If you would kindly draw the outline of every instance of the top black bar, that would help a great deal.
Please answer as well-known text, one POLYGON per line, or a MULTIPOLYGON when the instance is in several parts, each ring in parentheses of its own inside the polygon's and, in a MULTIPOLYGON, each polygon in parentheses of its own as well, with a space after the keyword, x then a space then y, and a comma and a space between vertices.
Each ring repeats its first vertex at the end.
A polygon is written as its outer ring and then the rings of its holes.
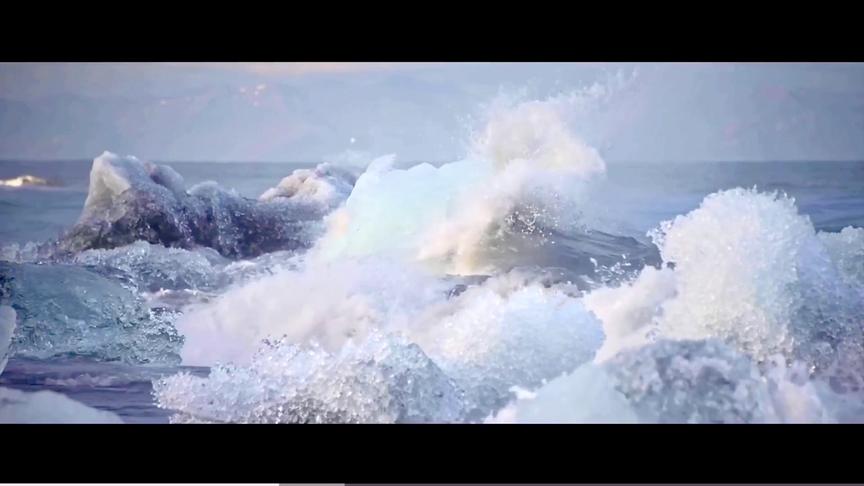
POLYGON ((65 62, 214 62, 353 62, 564 62, 763 61, 834 62, 864 61, 864 44, 860 41, 857 28, 843 24, 853 18, 837 15, 828 23, 819 23, 815 13, 804 26, 773 19, 765 22, 747 12, 734 15, 734 22, 724 22, 714 14, 698 19, 665 19, 661 21, 617 15, 612 17, 586 12, 577 17, 548 11, 539 19, 530 19, 536 12, 508 22, 489 18, 482 21, 463 17, 463 13, 454 11, 445 19, 433 19, 425 13, 411 18, 391 19, 384 26, 344 17, 328 19, 328 25, 317 25, 302 18, 258 18, 254 23, 237 20, 229 25, 175 18, 174 13, 166 13, 164 18, 149 20, 145 25, 77 23, 73 20, 36 30, 8 19, 0 35, 0 62, 20 61, 65 62))
POLYGON ((478 44, 462 46, 458 49, 448 46, 431 46, 407 42, 397 45, 379 45, 361 44, 342 49, 318 46, 296 47, 255 47, 249 43, 226 46, 217 41, 206 45, 184 44, 170 44, 167 39, 146 46, 120 42, 101 45, 77 42, 60 46, 34 45, 5 45, 0 48, 0 62, 864 62, 863 44, 842 44, 829 48, 822 44, 805 46, 794 44, 784 46, 764 44, 758 46, 699 44, 672 46, 658 42, 641 43, 636 46, 622 46, 618 44, 583 46, 564 48, 560 46, 542 46, 534 42, 516 46, 489 46, 478 44))

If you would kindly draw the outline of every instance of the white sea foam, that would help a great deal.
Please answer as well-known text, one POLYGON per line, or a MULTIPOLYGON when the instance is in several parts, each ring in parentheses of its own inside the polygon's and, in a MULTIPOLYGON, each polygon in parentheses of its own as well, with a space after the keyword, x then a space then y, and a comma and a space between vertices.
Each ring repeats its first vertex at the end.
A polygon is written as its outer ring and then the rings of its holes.
POLYGON ((91 375, 87 373, 67 378, 47 378, 44 382, 45 385, 54 387, 85 388, 116 387, 132 382, 128 377, 107 375, 91 375))
MULTIPOLYGON (((529 279, 490 256, 520 238, 541 245, 548 232, 567 232, 583 226, 592 208, 592 184, 606 172, 602 156, 575 134, 567 111, 584 99, 604 97, 599 88, 571 98, 494 103, 464 159, 436 167, 428 163, 397 169, 394 155, 374 159, 353 186, 342 176, 331 181, 327 166, 296 172, 260 196, 264 202, 285 201, 337 209, 326 218, 327 230, 306 256, 271 254, 224 267, 234 286, 211 301, 194 304, 175 324, 185 339, 181 354, 185 364, 214 366, 209 378, 181 374, 158 381, 155 390, 160 406, 174 411, 179 422, 478 422, 827 422, 863 416, 848 401, 864 387, 864 285, 864 229, 848 227, 839 233, 818 233, 789 197, 740 188, 708 195, 697 209, 666 222, 651 234, 663 261, 612 287, 595 280, 585 292, 564 282, 529 279)), ((106 178, 101 192, 122 191, 122 183, 106 178)))
MULTIPOLYGON (((579 226, 590 207, 591 183, 606 172, 602 157, 573 133, 567 110, 583 101, 604 96, 600 89, 567 98, 493 103, 483 126, 475 132, 467 158, 437 167, 427 163, 397 170, 394 155, 376 159, 359 178, 342 206, 327 217, 328 228, 302 264, 240 286, 189 313, 177 324, 186 338, 183 355, 187 364, 235 363, 242 368, 209 380, 184 378, 164 389, 166 403, 187 413, 192 405, 183 403, 186 394, 227 409, 229 403, 218 398, 221 389, 238 399, 244 378, 232 384, 233 376, 255 376, 270 384, 308 374, 307 356, 316 356, 315 370, 336 366, 342 354, 380 333, 412 343, 460 390, 460 420, 519 420, 719 422, 822 420, 825 414, 817 392, 787 377, 786 360, 804 367, 853 363, 861 333, 855 334, 855 315, 860 316, 860 234, 851 228, 836 236, 820 235, 787 197, 739 188, 707 196, 698 209, 665 223, 652 235, 663 259, 661 268, 646 267, 632 280, 611 288, 598 284, 584 295, 563 284, 527 281, 497 266, 489 256, 496 246, 508 246, 516 234, 542 240, 547 230, 566 232, 579 226), (279 347, 315 345, 311 350, 286 352, 285 366, 264 378, 259 345, 264 339, 279 339, 279 347), (444 274, 493 274, 453 294, 454 282, 444 274), (758 366, 773 363, 764 374, 758 366), (684 399, 674 394, 683 385, 684 399)), ((274 405, 269 398, 244 395, 236 411, 247 420, 269 420, 253 410, 274 405)), ((283 185, 296 195, 307 179, 298 177, 283 185)), ((334 394, 347 397, 356 393, 353 383, 344 382, 334 394)))
MULTIPOLYGON (((234 363, 254 373, 262 358, 256 356, 262 341, 269 339, 300 347, 313 342, 331 361, 353 343, 385 331, 416 344, 463 392, 461 420, 479 420, 503 406, 512 398, 511 387, 535 387, 592 359, 604 336, 598 320, 575 298, 558 289, 535 283, 524 286, 519 278, 496 277, 453 294, 459 280, 436 277, 424 271, 381 259, 347 260, 286 271, 245 284, 185 315, 177 323, 185 338, 182 354, 185 364, 234 363)), ((355 383, 343 383, 335 393, 354 394, 355 383)), ((177 385, 171 396, 193 391, 190 387, 177 385)), ((215 383, 209 383, 201 393, 216 393, 215 383)))
POLYGON ((817 234, 808 217, 798 214, 793 200, 781 195, 761 193, 755 190, 735 189, 708 195, 698 209, 662 224, 654 236, 665 265, 675 266, 661 270, 646 267, 635 281, 617 288, 596 290, 586 295, 586 305, 602 319, 607 334, 615 339, 606 342, 599 357, 604 360, 626 346, 643 342, 652 334, 671 339, 720 339, 762 362, 779 353, 790 359, 802 360, 815 369, 841 375, 853 375, 860 385, 863 337, 861 319, 864 314, 864 292, 856 277, 860 255, 859 232, 850 228, 837 235, 817 234))
POLYGON ((734 189, 707 196, 698 209, 663 224, 654 235, 664 261, 675 263, 676 296, 664 303, 660 328, 664 335, 680 339, 695 339, 715 337, 733 342, 749 353, 762 357, 791 349, 792 339, 790 327, 796 302, 793 286, 797 283, 804 249, 816 236, 809 218, 798 214, 793 200, 782 196, 759 193, 754 190, 734 189))
POLYGON ((647 266, 632 282, 593 290, 584 296, 585 306, 601 319, 607 337, 594 362, 537 389, 531 396, 514 402, 488 421, 495 422, 804 422, 861 421, 863 408, 855 403, 861 393, 862 291, 860 284, 861 228, 847 228, 839 233, 817 233, 807 217, 799 215, 791 198, 736 188, 710 195, 697 210, 664 224, 653 234, 664 260, 663 270, 647 266), (717 372, 732 388, 705 387, 700 381, 717 372), (709 339, 702 345, 685 345, 688 339, 709 339), (820 371, 830 379, 818 378, 820 371))
POLYGON ((451 285, 437 280, 421 269, 415 269, 389 260, 367 259, 363 260, 343 260, 326 263, 301 264, 295 269, 285 269, 230 290, 213 302, 190 310, 175 324, 185 338, 182 356, 185 364, 209 365, 219 362, 245 363, 257 349, 262 340, 283 338, 297 345, 314 339, 330 351, 337 350, 351 337, 362 336, 373 328, 390 328, 409 327, 407 321, 415 310, 445 299, 451 285))
POLYGON ((675 296, 675 273, 669 268, 659 269, 648 266, 631 282, 625 283, 618 287, 600 287, 586 294, 584 300, 585 307, 594 313, 602 322, 606 338, 596 357, 597 361, 603 361, 613 356, 622 350, 641 346, 647 343, 655 321, 660 316, 662 304, 675 296))
POLYGON ((833 261, 841 272, 841 276, 850 284, 864 286, 864 228, 856 228, 851 226, 842 229, 839 233, 819 232, 818 237, 825 246, 833 261))
POLYGON ((579 215, 583 184, 604 172, 606 166, 597 151, 584 143, 570 129, 561 114, 559 105, 551 102, 525 102, 510 106, 497 106, 490 111, 488 121, 475 138, 468 158, 436 167, 426 163, 406 169, 393 169, 391 159, 376 160, 360 177, 344 206, 329 217, 329 229, 317 246, 318 254, 327 259, 387 252, 409 260, 419 260, 452 273, 468 274, 493 270, 483 258, 490 241, 506 239, 513 233, 542 233, 542 228, 569 227, 579 215))

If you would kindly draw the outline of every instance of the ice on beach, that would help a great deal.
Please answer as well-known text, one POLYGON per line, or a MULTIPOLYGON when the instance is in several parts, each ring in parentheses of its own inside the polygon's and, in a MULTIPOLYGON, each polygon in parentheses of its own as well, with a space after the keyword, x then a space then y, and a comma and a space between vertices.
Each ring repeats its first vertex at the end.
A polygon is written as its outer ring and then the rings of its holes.
POLYGON ((182 373, 154 382, 154 393, 159 406, 176 412, 173 422, 306 423, 414 423, 463 421, 465 417, 463 396, 457 385, 432 362, 418 346, 396 336, 374 332, 364 339, 350 343, 332 354, 316 344, 295 345, 283 342, 266 343, 247 366, 215 366, 207 379, 182 373))
POLYGON ((480 420, 499 409, 513 398, 511 387, 534 388, 593 359, 604 338, 600 323, 594 315, 585 309, 580 300, 567 295, 560 290, 536 284, 515 289, 509 288, 506 279, 494 279, 468 289, 452 301, 451 309, 440 312, 413 336, 433 359, 465 390, 472 419, 480 420))
POLYGON ((163 289, 172 290, 194 289, 199 290, 213 290, 228 284, 228 278, 219 271, 229 262, 212 249, 204 248, 189 250, 178 248, 169 248, 156 244, 151 244, 144 241, 137 241, 129 245, 112 249, 101 250, 97 249, 82 251, 70 260, 76 264, 95 267, 99 272, 119 277, 139 291, 155 292, 163 289))
POLYGON ((25 392, 9 388, 0 387, 0 423, 9 424, 19 423, 24 424, 120 424, 124 422, 114 413, 93 408, 71 399, 59 393, 47 390, 35 392, 25 392))
POLYGON ((91 357, 102 360, 119 360, 132 363, 179 363, 179 351, 182 340, 171 323, 173 316, 149 309, 142 299, 115 280, 74 265, 43 265, 0 262, 0 298, 14 307, 17 313, 18 326, 12 338, 13 354, 41 358, 70 355, 91 357))
MULTIPOLYGON (((247 199, 212 182, 203 182, 187 190, 183 177, 168 166, 152 164, 133 157, 121 157, 106 151, 94 160, 90 175, 90 184, 87 199, 77 224, 61 238, 59 249, 75 253, 83 250, 115 248, 141 240, 167 246, 187 248, 207 246, 228 257, 253 257, 270 251, 307 248, 320 230, 317 223, 346 193, 346 187, 353 183, 352 175, 325 168, 319 170, 322 176, 304 177, 295 174, 294 178, 316 186, 316 194, 329 193, 325 201, 287 194, 287 188, 263 201, 247 199)), ((311 190, 301 192, 306 196, 311 190)))
POLYGON ((807 383, 795 383, 790 380, 785 363, 781 361, 778 366, 766 365, 764 373, 748 356, 717 340, 685 341, 662 340, 639 348, 625 350, 602 364, 588 364, 541 387, 530 396, 514 402, 490 421, 532 423, 704 423, 727 424, 831 421, 817 391, 807 383))

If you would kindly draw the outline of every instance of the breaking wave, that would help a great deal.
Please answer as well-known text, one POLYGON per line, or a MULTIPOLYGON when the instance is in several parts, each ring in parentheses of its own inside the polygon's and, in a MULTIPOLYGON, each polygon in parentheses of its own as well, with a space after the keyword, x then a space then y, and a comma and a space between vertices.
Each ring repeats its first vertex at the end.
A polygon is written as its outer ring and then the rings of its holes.
POLYGON ((601 156, 573 131, 565 111, 575 104, 551 100, 494 104, 462 161, 396 168, 394 155, 375 158, 358 178, 330 165, 296 171, 254 200, 208 182, 187 189, 181 176, 169 168, 107 153, 94 160, 88 197, 80 221, 51 246, 5 248, 0 266, 0 298, 19 313, 11 350, 25 356, 81 355, 137 363, 163 362, 210 366, 209 377, 181 373, 154 381, 157 406, 174 411, 174 422, 608 422, 719 423, 859 421, 864 414, 864 229, 848 227, 837 233, 818 232, 787 195, 737 187, 708 195, 697 208, 663 223, 647 236, 616 233, 598 222, 608 215, 594 197, 607 167, 601 156))

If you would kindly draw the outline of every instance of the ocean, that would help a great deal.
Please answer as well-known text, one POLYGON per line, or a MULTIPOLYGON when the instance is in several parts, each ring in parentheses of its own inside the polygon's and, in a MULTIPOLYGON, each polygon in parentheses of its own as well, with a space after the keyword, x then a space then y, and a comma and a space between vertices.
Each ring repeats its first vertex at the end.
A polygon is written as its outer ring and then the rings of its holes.
MULTIPOLYGON (((267 204, 287 212, 326 207, 327 216, 314 219, 307 241, 264 252, 261 245, 229 242, 263 230, 243 226, 235 233, 204 237, 205 230, 190 229, 188 239, 140 233, 150 243, 104 238, 68 253, 26 250, 28 244, 56 241, 80 220, 91 185, 92 160, 73 161, 0 161, 0 181, 31 174, 49 183, 0 188, 0 303, 16 309, 18 322, 0 386, 30 392, 49 390, 132 423, 196 422, 326 422, 641 421, 680 422, 859 421, 864 317, 860 312, 864 275, 864 172, 863 162, 604 162, 603 170, 544 174, 532 166, 496 170, 471 161, 393 166, 379 160, 342 192, 338 173, 315 172, 316 163, 167 163, 206 204, 211 225, 240 225, 260 196, 297 170, 312 172, 267 204), (797 405, 778 405, 778 389, 797 405)), ((117 170, 138 190, 132 169, 117 170)), ((110 199, 108 208, 126 207, 127 199, 110 199)), ((127 167, 111 158, 106 167, 127 167)))

